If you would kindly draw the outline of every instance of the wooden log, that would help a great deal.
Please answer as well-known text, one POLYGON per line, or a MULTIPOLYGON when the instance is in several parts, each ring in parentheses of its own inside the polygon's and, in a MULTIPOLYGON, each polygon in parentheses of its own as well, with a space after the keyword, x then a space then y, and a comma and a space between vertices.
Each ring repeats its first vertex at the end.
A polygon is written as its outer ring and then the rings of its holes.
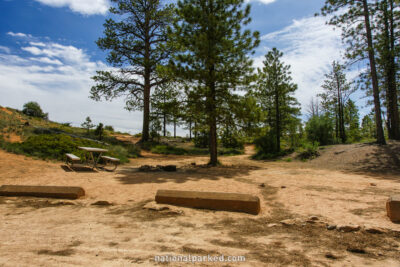
POLYGON ((0 188, 0 196, 27 196, 49 198, 74 199, 76 199, 85 195, 85 192, 83 188, 79 187, 54 186, 35 186, 13 185, 2 185, 0 188))
POLYGON ((396 195, 392 196, 387 200, 386 205, 387 215, 393 223, 394 222, 399 223, 400 221, 400 195, 396 195))
POLYGON ((246 194, 230 193, 208 192, 185 191, 171 190, 158 190, 155 199, 157 203, 164 204, 168 204, 187 207, 205 209, 218 210, 242 212, 258 215, 260 211, 260 200, 258 197, 246 194))

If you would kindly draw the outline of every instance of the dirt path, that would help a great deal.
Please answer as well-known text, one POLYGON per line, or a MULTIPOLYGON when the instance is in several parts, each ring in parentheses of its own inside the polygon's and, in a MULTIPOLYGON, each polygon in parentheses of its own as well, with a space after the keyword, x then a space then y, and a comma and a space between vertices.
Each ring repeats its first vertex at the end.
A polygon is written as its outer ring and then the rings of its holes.
MULTIPOLYGON (((222 167, 212 168, 200 166, 208 161, 208 157, 166 156, 147 153, 144 158, 135 159, 115 172, 68 171, 59 163, 41 161, 10 154, 0 151, 0 184, 63 185, 82 186, 88 194, 81 200, 67 201, 27 198, 0 198, 0 232, 2 239, 0 250, 0 266, 70 266, 75 265, 106 266, 155 265, 154 255, 217 255, 246 256, 246 262, 234 263, 241 266, 274 266, 279 265, 300 266, 400 266, 400 225, 391 223, 386 216, 384 206, 389 194, 400 193, 399 182, 400 177, 387 179, 358 173, 319 168, 310 163, 264 162, 254 161, 249 158, 255 148, 247 147, 245 156, 221 157, 222 167), (247 193, 259 196, 262 201, 262 213, 257 216, 238 213, 222 212, 173 207, 165 211, 142 209, 146 204, 152 201, 157 189, 172 189, 247 193), (347 233, 326 230, 326 225, 355 224, 365 227, 378 227, 384 229, 384 234, 372 234, 362 231, 347 233), (143 173, 137 171, 138 166, 175 164, 179 167, 176 173, 159 172, 143 173), (111 202, 112 206, 96 206, 90 205, 99 200, 111 202), (307 222, 310 216, 318 216, 317 222, 307 222), (291 224, 283 225, 280 221, 292 218, 291 224)), ((199 266, 232 266, 232 263, 201 262, 199 266)), ((168 263, 172 266, 180 266, 185 264, 168 263)))

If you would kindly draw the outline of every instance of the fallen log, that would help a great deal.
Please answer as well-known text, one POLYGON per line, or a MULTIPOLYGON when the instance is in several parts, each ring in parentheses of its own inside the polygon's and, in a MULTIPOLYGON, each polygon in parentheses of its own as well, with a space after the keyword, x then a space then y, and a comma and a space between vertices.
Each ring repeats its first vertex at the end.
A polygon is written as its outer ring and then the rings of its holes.
POLYGON ((229 211, 243 212, 257 215, 260 211, 260 200, 258 197, 246 194, 232 193, 206 192, 187 191, 169 190, 158 190, 155 199, 157 203, 164 204, 168 204, 187 207, 205 209, 229 211))
POLYGON ((55 186, 35 186, 13 185, 2 185, 0 188, 0 196, 25 196, 38 197, 49 198, 72 199, 76 199, 85 195, 85 192, 83 188, 79 187, 55 186))

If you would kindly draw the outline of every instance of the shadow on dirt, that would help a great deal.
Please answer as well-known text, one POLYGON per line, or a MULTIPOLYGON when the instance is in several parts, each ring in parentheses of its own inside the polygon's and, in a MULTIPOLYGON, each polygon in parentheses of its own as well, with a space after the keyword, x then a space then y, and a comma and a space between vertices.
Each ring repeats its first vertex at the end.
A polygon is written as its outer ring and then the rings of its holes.
POLYGON ((183 166, 175 172, 166 172, 162 171, 158 172, 139 172, 137 168, 128 168, 118 171, 117 179, 124 184, 132 184, 155 183, 168 183, 166 182, 184 183, 189 181, 208 180, 218 180, 222 178, 232 178, 249 175, 251 171, 259 169, 258 167, 250 166, 222 166, 216 167, 194 166, 183 166))

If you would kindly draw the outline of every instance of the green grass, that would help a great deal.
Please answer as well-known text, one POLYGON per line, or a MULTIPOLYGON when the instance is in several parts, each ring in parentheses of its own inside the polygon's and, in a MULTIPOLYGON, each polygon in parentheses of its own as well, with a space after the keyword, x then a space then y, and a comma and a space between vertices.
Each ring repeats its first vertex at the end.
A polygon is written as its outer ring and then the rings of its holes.
POLYGON ((120 159, 121 163, 128 163, 130 157, 137 157, 139 154, 139 150, 131 146, 124 147, 119 145, 105 145, 89 140, 78 138, 74 138, 64 134, 42 134, 30 136, 26 141, 20 143, 11 143, 7 142, 2 138, 0 138, 0 147, 6 151, 42 159, 46 160, 50 159, 63 161, 65 158, 65 153, 72 153, 84 159, 85 153, 81 150, 77 148, 80 146, 96 147, 108 149, 110 151, 105 154, 120 159))

